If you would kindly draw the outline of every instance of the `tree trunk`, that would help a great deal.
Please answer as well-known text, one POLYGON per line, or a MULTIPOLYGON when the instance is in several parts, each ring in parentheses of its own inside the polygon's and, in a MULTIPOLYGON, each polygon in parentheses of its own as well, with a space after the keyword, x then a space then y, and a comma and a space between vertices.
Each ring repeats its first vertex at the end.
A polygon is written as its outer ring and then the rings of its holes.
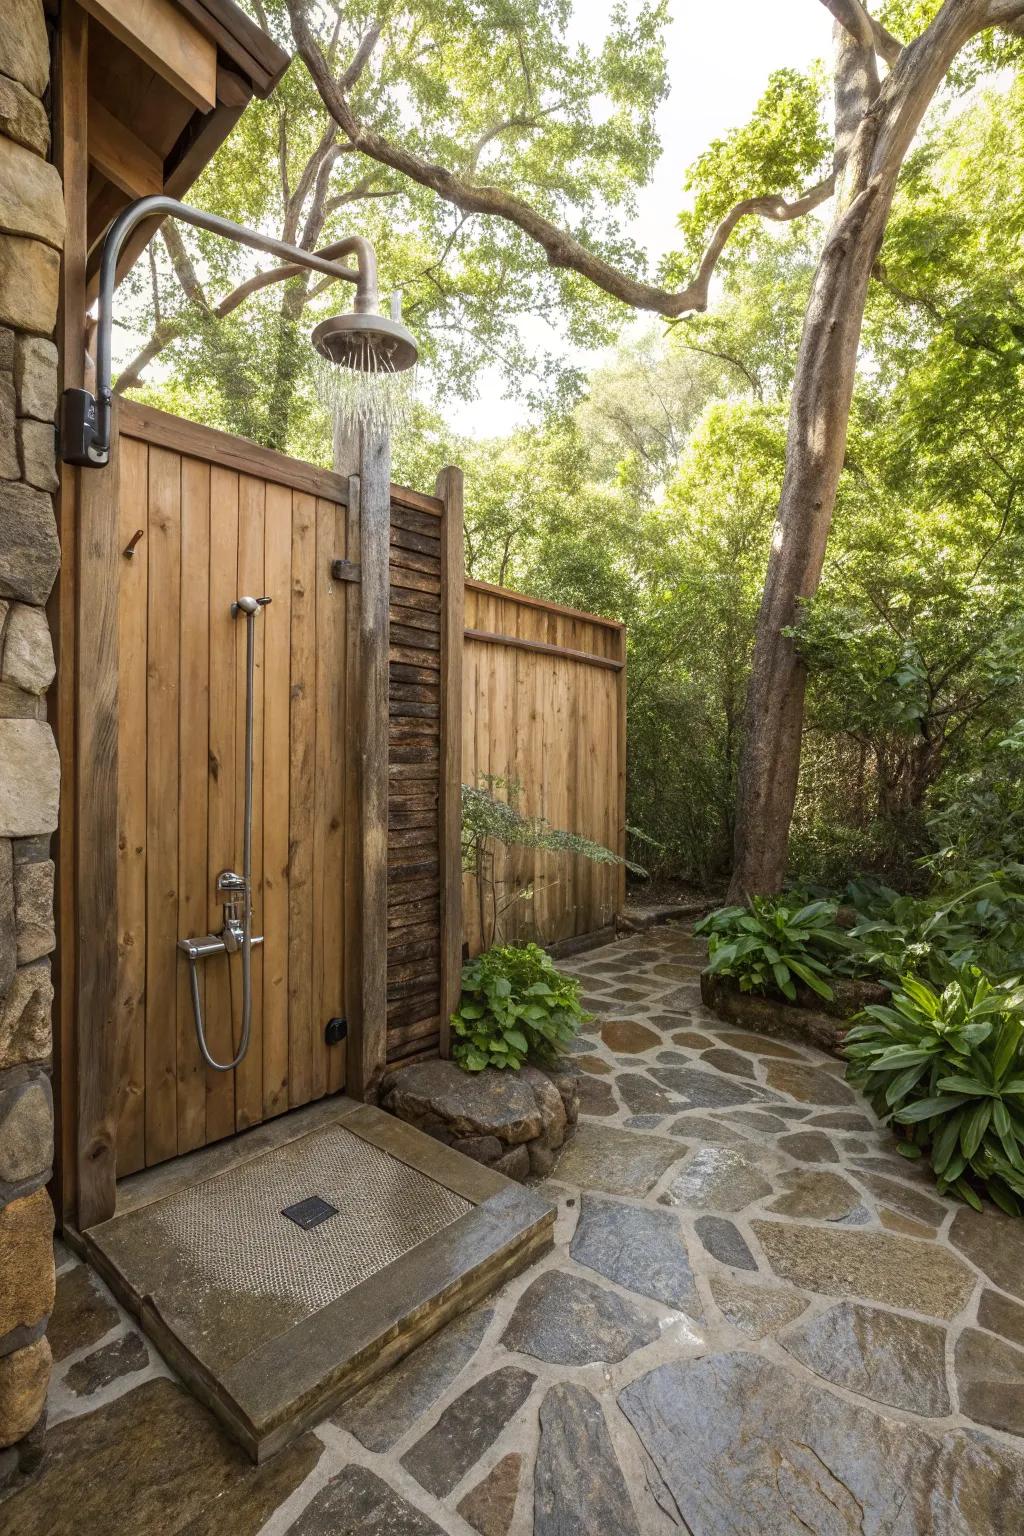
POLYGON ((879 89, 872 50, 837 25, 836 114, 837 179, 836 212, 819 261, 805 319, 791 401, 785 472, 756 634, 739 783, 731 902, 781 889, 799 773, 806 673, 792 640, 783 633, 798 620, 800 603, 817 591, 842 467, 868 283, 884 231, 899 171, 923 115, 957 52, 978 28, 985 7, 977 0, 948 0, 935 24, 903 53, 879 89))
POLYGON ((806 672, 792 639, 783 632, 798 619, 800 600, 813 595, 819 583, 844 452, 857 353, 870 270, 876 255, 885 218, 877 189, 864 190, 832 228, 820 262, 807 315, 793 391, 785 476, 757 627, 739 785, 731 899, 779 890, 783 879, 799 770, 806 672))

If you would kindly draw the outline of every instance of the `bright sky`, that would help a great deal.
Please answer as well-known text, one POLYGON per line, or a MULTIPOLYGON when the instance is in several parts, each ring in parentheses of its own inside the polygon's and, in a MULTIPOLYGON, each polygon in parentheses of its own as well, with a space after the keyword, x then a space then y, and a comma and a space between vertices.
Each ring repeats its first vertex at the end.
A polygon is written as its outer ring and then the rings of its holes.
MULTIPOLYGON (((659 112, 659 129, 664 151, 651 184, 640 193, 635 238, 651 253, 652 265, 673 243, 675 217, 681 205, 683 171, 715 137, 744 121, 763 90, 769 73, 780 66, 804 67, 813 59, 830 54, 831 18, 820 0, 717 0, 672 0, 668 47, 670 93, 659 112)), ((527 418, 522 403, 505 397, 500 375, 481 377, 477 400, 449 412, 454 427, 470 436, 489 436, 507 432, 527 418)), ((597 48, 605 36, 611 0, 575 0, 573 31, 577 38, 597 48)), ((537 320, 536 344, 551 349, 553 337, 537 320)), ((584 367, 597 358, 578 353, 574 360, 584 367)))

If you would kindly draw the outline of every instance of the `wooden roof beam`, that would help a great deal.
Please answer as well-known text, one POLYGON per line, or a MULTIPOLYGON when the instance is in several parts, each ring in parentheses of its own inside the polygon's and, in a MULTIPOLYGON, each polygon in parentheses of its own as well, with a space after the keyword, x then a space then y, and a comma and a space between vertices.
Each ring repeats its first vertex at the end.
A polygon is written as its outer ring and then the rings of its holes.
POLYGON ((194 24, 172 0, 81 0, 84 9, 139 57, 143 59, 201 112, 208 112, 217 104, 217 51, 215 42, 194 24))
POLYGON ((88 160, 104 177, 132 199, 164 192, 164 173, 162 158, 145 144, 99 102, 90 96, 88 104, 88 160))
POLYGON ((268 96, 281 78, 290 63, 290 56, 231 0, 177 0, 178 6, 192 18, 200 30, 211 36, 225 57, 246 76, 256 94, 262 97, 268 96))

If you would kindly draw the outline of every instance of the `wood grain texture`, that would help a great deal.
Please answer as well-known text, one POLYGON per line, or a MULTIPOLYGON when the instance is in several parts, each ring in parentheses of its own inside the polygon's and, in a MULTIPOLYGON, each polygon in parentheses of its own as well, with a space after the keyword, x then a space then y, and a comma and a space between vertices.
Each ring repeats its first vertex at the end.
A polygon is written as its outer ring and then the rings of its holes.
MULTIPOLYGON (((487 774, 519 780, 523 787, 519 808, 524 814, 545 816, 553 826, 590 837, 619 853, 625 850, 625 634, 623 625, 472 581, 465 583, 464 686, 462 778, 472 784, 487 774)), ((536 937, 550 943, 606 928, 623 902, 624 882, 620 867, 594 864, 579 857, 513 848, 499 851, 495 863, 499 899, 532 884, 532 899, 510 906, 501 920, 499 937, 512 941, 536 937)), ((472 876, 463 880, 465 934, 472 954, 481 951, 491 913, 481 914, 481 892, 472 876)))
POLYGON ((264 543, 265 593, 273 599, 258 621, 264 628, 264 752, 256 771, 262 771, 263 781, 263 1117, 270 1118, 289 1108, 289 842, 290 814, 291 574, 293 516, 293 493, 290 488, 268 483, 266 490, 264 543))
MULTIPOLYGON (((263 898, 263 819, 264 699, 265 614, 261 612, 254 622, 255 662, 253 747, 252 874, 253 932, 264 933, 263 898)), ((265 524, 267 483, 261 476, 245 475, 239 477, 237 574, 236 594, 265 595, 265 524)), ((250 1046, 235 1071, 235 1129, 240 1132, 263 1119, 263 993, 264 951, 261 946, 251 951, 252 990, 250 1046)), ((232 869, 241 871, 243 861, 246 669, 247 623, 243 614, 231 619, 236 657, 236 721, 235 754, 237 779, 232 869)), ((241 993, 240 968, 236 974, 236 993, 241 993)))
POLYGON ((313 889, 314 794, 316 759, 316 501, 310 494, 293 492, 291 577, 290 642, 289 837, 288 984, 290 1025, 289 1036, 289 1105, 293 1107, 309 1102, 312 1096, 314 1038, 312 893, 313 889))
MULTIPOLYGON (((345 635, 347 671, 344 748, 346 763, 345 802, 345 900, 343 938, 345 969, 344 1007, 349 1029, 348 1042, 337 1049, 345 1052, 344 1068, 347 1082, 351 1076, 349 1065, 351 1051, 359 1049, 362 1041, 363 934, 361 817, 362 769, 359 747, 359 735, 363 716, 361 642, 361 582, 347 589, 345 635)), ((346 515, 346 547, 349 561, 361 569, 360 501, 358 475, 349 479, 346 515)))
MULTIPOLYGON (((148 551, 140 543, 129 560, 121 554, 119 606, 118 841, 118 977, 117 1169, 119 1177, 145 1167, 146 879, 147 834, 146 743, 146 689, 148 646, 148 551)), ((148 446, 124 438, 119 444, 121 458, 118 544, 123 551, 148 518, 148 446)))
MULTIPOLYGON (((182 574, 179 619, 180 685, 178 698, 179 728, 178 904, 175 936, 204 933, 206 922, 208 862, 207 842, 209 761, 209 646, 210 466, 194 459, 182 459, 181 468, 180 568, 182 574)), ((197 1046, 187 965, 176 951, 177 985, 177 1095, 178 1153, 189 1151, 206 1143, 206 1070, 197 1046)), ((199 976, 201 999, 205 1002, 206 967, 199 976)), ((138 450, 143 445, 126 441, 125 446, 138 450)))
POLYGON ((132 198, 162 193, 164 186, 162 158, 145 144, 98 101, 90 97, 88 108, 88 152, 90 162, 111 182, 132 198))
POLYGON ((262 477, 268 481, 326 497, 343 504, 347 491, 347 480, 325 469, 310 465, 251 443, 231 434, 190 422, 138 402, 124 401, 122 405, 122 429, 125 434, 207 460, 212 463, 262 477))
MULTIPOLYGON (((117 1088, 121 1174, 227 1136, 346 1084, 346 1049, 324 1041, 325 1019, 346 1013, 349 996, 345 917, 359 915, 347 888, 348 833, 357 780, 347 772, 351 632, 349 600, 359 587, 330 580, 331 559, 358 545, 358 510, 138 438, 122 439, 123 484, 116 536, 121 664, 117 994, 121 1033, 117 1088), (240 868, 243 851, 246 625, 231 609, 242 591, 272 599, 255 620, 253 876, 254 926, 265 942, 253 955, 253 1013, 249 1054, 233 1073, 205 1069, 196 1041, 187 964, 176 948, 177 938, 220 931, 224 912, 215 887, 220 870, 240 868), (130 559, 120 553, 141 528, 130 559)), ((236 1054, 241 1030, 240 961, 214 955, 198 971, 208 1045, 217 1060, 236 1054)))
MULTIPOLYGON (((76 651, 78 592, 79 470, 60 464, 60 486, 55 505, 62 564, 48 608, 58 670, 48 709, 61 759, 61 802, 59 823, 53 849, 56 866, 55 921, 57 944, 52 973, 54 982, 54 1094, 56 1118, 54 1197, 58 1219, 76 1220, 79 1159, 77 1059, 77 696, 78 674, 76 651)), ((89 17, 71 0, 66 0, 54 58, 53 107, 53 158, 63 182, 66 228, 59 297, 57 339, 63 383, 79 387, 85 379, 85 265, 87 249, 87 190, 88 178, 86 116, 89 17)), ((113 1167, 104 1176, 113 1181, 113 1167)))
MULTIPOLYGON (((236 759, 239 690, 245 683, 238 671, 234 623, 229 609, 237 596, 239 477, 235 471, 215 464, 211 465, 211 536, 209 576, 209 697, 210 701, 208 809, 207 918, 205 931, 220 932, 224 914, 215 889, 219 871, 236 867, 238 856, 235 833, 240 764, 236 759)), ((206 1005, 205 1028, 209 1048, 216 1061, 232 1060, 239 1040, 240 1014, 227 961, 217 959, 205 964, 206 1005)), ((206 1071, 207 1141, 213 1141, 233 1133, 235 1126, 235 1074, 206 1071)))
POLYGON ((216 103, 216 46, 169 0, 82 0, 85 9, 108 30, 202 112, 208 112, 216 103))
POLYGON ((149 455, 149 525, 146 540, 149 579, 146 756, 148 766, 147 809, 146 967, 147 973, 146 1084, 146 1144, 148 1164, 177 1154, 177 1049, 178 829, 180 812, 179 757, 181 458, 170 451, 153 447, 149 455))
POLYGON ((361 956, 361 1022, 356 1059, 351 1062, 351 1088, 356 1097, 372 1099, 386 1061, 387 952, 383 938, 388 900, 387 853, 388 805, 389 564, 391 499, 388 440, 362 433, 360 447, 360 563, 362 574, 359 629, 361 692, 359 715, 361 728, 360 777, 362 951, 361 956))
POLYGON ((458 1005, 461 989, 463 927, 462 908, 461 825, 464 611, 463 475, 461 469, 450 465, 439 474, 435 491, 446 507, 441 527, 442 599, 441 619, 440 766, 438 820, 438 842, 441 885, 439 906, 441 930, 440 975, 440 1052, 443 1057, 450 1055, 449 1020, 458 1005))
POLYGON ((116 1080, 118 1045, 117 994, 117 910, 111 894, 117 889, 118 657, 118 518, 120 461, 115 453, 109 466, 79 479, 81 534, 79 553, 78 716, 76 751, 78 774, 90 789, 77 808, 77 1217, 83 1230, 111 1216, 115 1207, 116 1151, 116 1080))
POLYGON ((343 508, 321 499, 317 504, 317 552, 316 575, 317 609, 317 747, 315 789, 314 857, 314 983, 313 1098, 332 1092, 331 1074, 338 1066, 336 1050, 325 1043, 324 1032, 328 1019, 344 1014, 344 846, 345 824, 344 679, 345 657, 345 605, 349 586, 332 580, 329 569, 334 555, 344 551, 346 534, 343 508))

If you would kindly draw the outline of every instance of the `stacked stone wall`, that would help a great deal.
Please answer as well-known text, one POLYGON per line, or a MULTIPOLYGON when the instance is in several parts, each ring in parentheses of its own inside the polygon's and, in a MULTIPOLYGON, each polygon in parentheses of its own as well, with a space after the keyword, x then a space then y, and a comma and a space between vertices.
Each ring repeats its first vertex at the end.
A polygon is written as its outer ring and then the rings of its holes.
POLYGON ((45 1334, 54 1295, 53 1212, 46 1188, 53 1162, 52 1041, 51 1032, 54 868, 49 849, 58 814, 59 764, 45 696, 54 678, 54 654, 44 606, 57 576, 59 552, 53 501, 57 481, 54 425, 58 398, 58 357, 54 343, 64 219, 61 181, 50 154, 49 97, 51 50, 42 0, 4 0, 4 46, 0 53, 0 1278, 0 1497, 15 1486, 40 1455, 51 1356, 45 1334))

